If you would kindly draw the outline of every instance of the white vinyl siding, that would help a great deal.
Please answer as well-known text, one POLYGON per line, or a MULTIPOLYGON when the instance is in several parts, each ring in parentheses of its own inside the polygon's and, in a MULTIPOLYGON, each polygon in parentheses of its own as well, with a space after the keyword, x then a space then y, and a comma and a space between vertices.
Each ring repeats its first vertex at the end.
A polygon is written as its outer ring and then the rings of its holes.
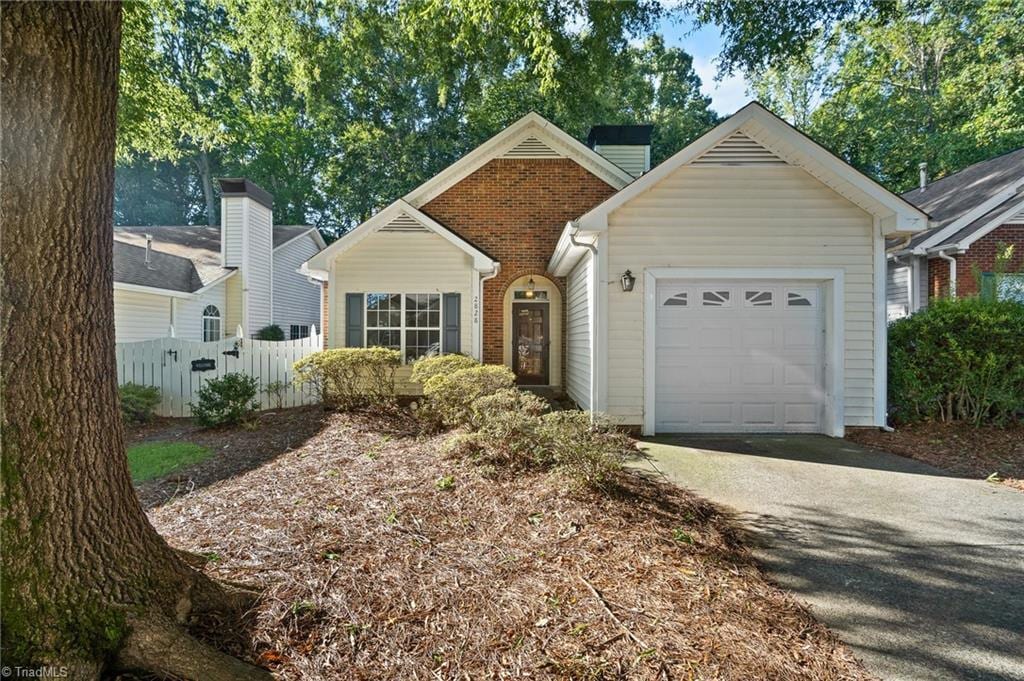
POLYGON ((223 237, 224 267, 240 267, 242 263, 242 237, 244 221, 244 210, 243 205, 246 199, 239 197, 225 197, 222 203, 224 213, 222 218, 223 226, 223 237))
MULTIPOLYGON (((652 267, 780 268, 841 268, 845 270, 845 386, 845 425, 872 425, 874 421, 874 333, 872 217, 803 170, 790 166, 688 166, 684 166, 610 215, 606 244, 608 262, 607 279, 614 283, 627 268, 636 274, 652 267)), ((625 425, 643 423, 644 277, 638 276, 634 291, 625 294, 618 285, 608 285, 607 344, 607 412, 625 425)))
POLYGON ((224 327, 225 333, 229 336, 234 336, 242 322, 241 314, 242 304, 242 278, 240 274, 236 274, 226 280, 223 286, 225 299, 222 311, 224 319, 224 327))
POLYGON ((917 258, 918 266, 918 290, 920 293, 918 297, 918 309, 923 309, 927 307, 929 303, 930 288, 929 284, 928 263, 928 259, 924 257, 917 258))
POLYGON ((272 323, 272 212, 264 206, 250 199, 246 199, 248 203, 249 222, 245 241, 246 250, 242 273, 245 298, 248 312, 246 335, 253 335, 262 328, 272 323))
POLYGON ((591 258, 588 253, 570 273, 567 280, 566 317, 566 389, 569 396, 583 409, 590 409, 591 377, 591 354, 590 315, 591 295, 590 288, 591 266, 591 258))
POLYGON ((599 154, 635 177, 639 177, 647 168, 649 147, 642 145, 595 145, 595 151, 599 154))
POLYGON ((171 324, 171 298, 166 296, 115 289, 114 294, 115 336, 116 342, 132 342, 167 337, 171 324))
POLYGON ((317 253, 319 249, 312 236, 305 235, 274 251, 273 258, 274 311, 273 319, 288 335, 292 325, 315 325, 320 329, 320 286, 309 281, 307 277, 299 274, 297 270, 304 262, 317 253))
MULTIPOLYGON (((174 299, 174 318, 175 338, 197 341, 203 341, 203 329, 202 314, 204 309, 209 305, 217 307, 221 314, 221 324, 222 336, 234 336, 237 324, 232 326, 227 318, 226 291, 227 280, 204 292, 195 298, 189 299, 174 299)), ((231 279, 239 279, 239 275, 235 274, 231 279)))
POLYGON ((886 299, 886 306, 887 320, 891 321, 905 317, 911 312, 910 300, 911 296, 910 286, 911 282, 911 266, 891 260, 887 262, 886 299))
MULTIPOLYGON (((330 301, 328 341, 331 347, 343 347, 345 342, 346 314, 345 298, 347 293, 411 292, 419 293, 461 293, 460 343, 463 352, 468 353, 473 346, 472 337, 473 281, 479 274, 473 270, 471 257, 441 236, 430 231, 409 233, 377 231, 333 260, 331 264, 329 295, 330 301)), ((410 368, 404 365, 398 372, 399 391, 415 393, 416 387, 405 384, 410 368)))

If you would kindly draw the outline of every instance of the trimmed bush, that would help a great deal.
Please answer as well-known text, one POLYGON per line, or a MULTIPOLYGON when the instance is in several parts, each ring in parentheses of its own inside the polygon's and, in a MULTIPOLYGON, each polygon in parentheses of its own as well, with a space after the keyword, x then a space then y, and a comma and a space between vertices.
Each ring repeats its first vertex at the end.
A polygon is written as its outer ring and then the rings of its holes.
POLYGON ((255 378, 239 373, 231 373, 219 378, 210 379, 198 390, 198 403, 191 403, 193 416, 200 425, 207 427, 238 424, 249 419, 259 408, 259 403, 254 399, 259 391, 259 383, 255 378))
POLYGON ((479 362, 468 356, 460 354, 448 354, 422 358, 416 361, 412 366, 411 381, 424 385, 433 376, 453 373, 458 370, 480 366, 479 362))
POLYGON ((420 413, 428 421, 434 421, 444 426, 455 427, 468 423, 472 415, 471 405, 479 398, 510 388, 514 385, 515 377, 511 370, 502 365, 481 365, 457 370, 449 374, 439 373, 428 379, 422 388, 427 401, 420 413))
POLYGON ((285 335, 282 328, 276 324, 272 324, 259 329, 254 336, 255 340, 270 341, 281 341, 285 340, 285 335))
POLYGON ((550 438, 542 431, 543 423, 540 417, 548 408, 544 400, 532 394, 512 388, 476 399, 472 404, 469 425, 473 430, 480 450, 476 457, 478 461, 513 470, 550 468, 554 461, 550 438))
POLYGON ((895 423, 903 423, 931 419, 968 422, 978 425, 985 423, 1005 424, 1024 408, 1024 306, 1016 302, 966 298, 936 300, 927 307, 909 317, 893 322, 889 328, 889 396, 890 414, 895 423))
POLYGON ((363 407, 391 404, 395 401, 395 372, 401 361, 400 351, 379 347, 365 348, 344 348, 325 350, 314 353, 295 363, 296 382, 306 385, 318 392, 323 403, 336 409, 347 410, 363 407))
POLYGON ((154 417, 156 408, 161 400, 160 388, 132 383, 127 383, 119 387, 120 405, 122 416, 126 423, 147 423, 154 417))
POLYGON ((577 487, 605 490, 612 486, 622 469, 631 445, 629 438, 606 422, 599 420, 593 421, 589 413, 577 411, 558 411, 539 417, 542 424, 538 431, 545 441, 554 460, 555 468, 577 487))

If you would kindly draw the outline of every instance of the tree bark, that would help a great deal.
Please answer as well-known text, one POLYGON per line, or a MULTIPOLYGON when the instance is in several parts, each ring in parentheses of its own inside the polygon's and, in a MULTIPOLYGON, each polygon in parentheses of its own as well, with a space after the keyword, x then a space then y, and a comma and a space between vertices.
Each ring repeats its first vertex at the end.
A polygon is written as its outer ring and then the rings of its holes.
MULTIPOLYGON (((138 640, 150 619, 182 628, 207 609, 227 612, 234 600, 216 584, 184 563, 153 529, 135 495, 128 470, 117 392, 113 318, 112 221, 120 8, 118 3, 4 3, 0 15, 0 81, 3 185, 0 200, 3 239, 0 254, 2 334, 2 466, 0 472, 2 507, 2 645, 5 666, 65 666, 71 678, 91 678, 107 671, 127 643, 138 640)), ((172 673, 191 678, 214 678, 186 665, 172 673)), ((244 664, 246 674, 234 678, 268 678, 265 672, 244 664)), ((144 655, 135 655, 129 666, 148 666, 144 655)))
POLYGON ((216 211, 216 198, 214 193, 213 182, 210 165, 208 152, 204 150, 200 150, 196 160, 196 166, 199 174, 205 202, 207 222, 208 226, 217 226, 216 211))

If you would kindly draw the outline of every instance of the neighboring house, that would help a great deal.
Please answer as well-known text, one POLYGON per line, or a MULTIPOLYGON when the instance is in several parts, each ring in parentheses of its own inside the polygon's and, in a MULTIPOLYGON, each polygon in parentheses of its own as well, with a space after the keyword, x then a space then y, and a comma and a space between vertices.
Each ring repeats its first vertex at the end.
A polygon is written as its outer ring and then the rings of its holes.
POLYGON ((511 366, 519 382, 563 390, 583 408, 609 414, 617 423, 641 427, 644 432, 713 431, 806 431, 841 435, 845 426, 884 425, 886 419, 885 238, 915 233, 927 227, 927 215, 849 166, 756 103, 751 103, 654 169, 647 171, 650 152, 618 147, 649 146, 650 128, 595 127, 587 147, 538 115, 530 113, 312 258, 305 269, 328 283, 324 319, 330 346, 386 345, 400 349, 406 362, 434 352, 465 352, 486 362, 511 366))
POLYGON ((196 226, 116 226, 114 234, 114 293, 116 342, 128 342, 173 336, 184 339, 207 341, 233 336, 240 325, 248 337, 269 324, 279 324, 288 339, 308 336, 313 325, 320 326, 321 285, 298 272, 301 264, 326 246, 315 226, 273 226, 272 221, 272 196, 246 179, 222 179, 220 183, 222 194, 222 227, 196 226))
POLYGON ((905 193, 903 197, 930 215, 932 228, 889 245, 887 315, 890 320, 900 318, 927 305, 930 299, 945 296, 965 296, 979 294, 1013 298, 1024 301, 1024 278, 1018 274, 1024 266, 1024 148, 970 166, 959 172, 927 184, 923 165, 921 187, 905 193), (1012 257, 1002 265, 1010 275, 997 277, 997 257, 1006 246, 1012 246, 1012 257))

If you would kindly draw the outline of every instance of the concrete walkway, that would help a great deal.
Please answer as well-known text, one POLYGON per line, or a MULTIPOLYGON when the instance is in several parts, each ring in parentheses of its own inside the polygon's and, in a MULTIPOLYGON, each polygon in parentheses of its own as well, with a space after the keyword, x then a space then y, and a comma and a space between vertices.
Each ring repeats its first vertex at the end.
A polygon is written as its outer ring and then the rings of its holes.
POLYGON ((884 679, 1024 679, 1024 494, 999 485, 954 477, 927 465, 822 436, 695 436, 647 441, 644 447, 650 458, 637 464, 736 511, 741 521, 754 531, 754 551, 771 578, 810 605, 814 614, 848 643, 871 671, 884 679))

